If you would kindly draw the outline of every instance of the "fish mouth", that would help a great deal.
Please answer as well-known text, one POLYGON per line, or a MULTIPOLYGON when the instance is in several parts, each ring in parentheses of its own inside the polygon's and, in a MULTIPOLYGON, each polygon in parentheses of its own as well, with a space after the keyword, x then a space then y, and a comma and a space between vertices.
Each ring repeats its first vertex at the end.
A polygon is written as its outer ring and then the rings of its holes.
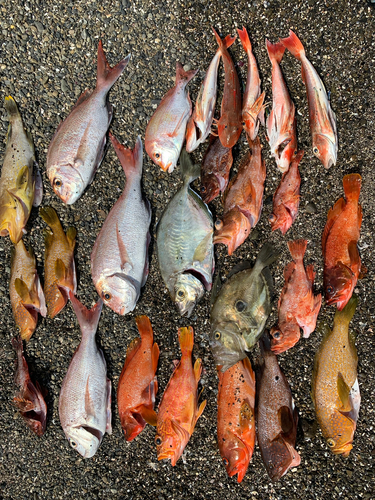
POLYGON ((345 458, 347 458, 349 456, 350 452, 352 449, 353 448, 352 441, 348 441, 348 442, 341 446, 340 448, 332 449, 332 452, 336 455, 341 455, 345 458))
POLYGON ((165 460, 169 460, 171 461, 171 465, 174 466, 176 465, 177 460, 175 452, 171 450, 167 450, 162 452, 157 456, 158 461, 165 460))

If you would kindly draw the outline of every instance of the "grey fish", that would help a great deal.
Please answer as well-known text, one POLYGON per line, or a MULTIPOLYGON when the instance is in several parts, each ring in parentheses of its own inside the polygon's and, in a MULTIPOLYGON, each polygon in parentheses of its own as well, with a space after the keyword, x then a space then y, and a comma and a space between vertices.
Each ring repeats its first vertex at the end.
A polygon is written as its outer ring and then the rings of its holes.
POLYGON ((46 168, 48 177, 55 192, 65 204, 72 204, 78 200, 92 180, 98 167, 103 159, 106 140, 106 134, 112 118, 112 106, 107 100, 107 95, 110 89, 120 76, 127 65, 130 58, 130 54, 111 69, 104 54, 101 41, 99 41, 97 63, 97 84, 94 91, 86 90, 79 98, 69 115, 59 126, 48 148, 46 168))
POLYGON ((254 267, 245 269, 237 272, 230 277, 223 286, 214 302, 211 311, 211 322, 210 345, 217 365, 223 365, 222 372, 246 357, 246 351, 250 351, 255 345, 262 333, 271 310, 270 293, 272 286, 272 279, 267 266, 276 260, 278 256, 271 244, 266 243, 259 252, 254 267))
POLYGON ((181 314, 190 316, 195 305, 202 297, 205 289, 210 291, 212 284, 212 279, 214 268, 213 223, 212 214, 199 196, 190 188, 190 184, 200 175, 200 165, 193 165, 187 153, 183 150, 180 160, 183 177, 183 186, 175 195, 169 203, 161 218, 157 228, 157 252, 161 274, 173 300, 176 304, 181 314))
POLYGON ((143 197, 141 186, 143 155, 142 142, 139 136, 133 150, 124 148, 111 133, 110 138, 126 175, 126 183, 124 191, 109 213, 95 242, 91 256, 91 268, 93 280, 98 293, 106 305, 119 314, 123 315, 133 310, 138 300, 141 290, 147 279, 149 267, 148 258, 148 248, 150 240, 149 227, 151 219, 151 209, 148 200, 143 197))
POLYGON ((107 376, 106 363, 102 352, 97 346, 95 340, 96 331, 100 316, 103 303, 100 299, 90 311, 70 292, 70 299, 82 331, 82 340, 74 354, 67 373, 63 381, 59 399, 59 416, 62 427, 71 447, 85 458, 90 458, 95 454, 105 433, 112 434, 111 419, 111 383, 107 376))

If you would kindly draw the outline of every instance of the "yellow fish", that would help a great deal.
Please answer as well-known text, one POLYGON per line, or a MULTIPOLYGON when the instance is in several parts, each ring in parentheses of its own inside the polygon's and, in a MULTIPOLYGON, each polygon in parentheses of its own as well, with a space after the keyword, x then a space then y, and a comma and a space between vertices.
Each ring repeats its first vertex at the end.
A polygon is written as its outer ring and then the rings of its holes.
POLYGON ((40 208, 40 216, 51 229, 51 231, 45 230, 45 282, 44 287, 48 313, 51 318, 55 317, 65 306, 68 300, 70 289, 75 295, 77 286, 74 256, 74 252, 76 232, 75 228, 69 227, 65 233, 55 210, 50 207, 40 208))
POLYGON ((5 236, 9 234, 10 238, 14 244, 18 243, 25 231, 25 227, 33 205, 38 206, 41 202, 43 193, 41 176, 35 160, 35 153, 32 138, 24 129, 22 120, 16 104, 12 97, 8 96, 5 100, 4 106, 9 116, 9 124, 5 156, 1 173, 0 184, 0 236, 5 236))
POLYGON ((324 337, 315 357, 312 385, 312 396, 318 421, 328 445, 334 454, 341 454, 346 458, 350 453, 360 405, 360 394, 357 376, 357 352, 355 346, 355 338, 349 331, 349 324, 355 312, 358 300, 353 296, 342 311, 337 311, 334 318, 333 330, 328 330, 324 337))
POLYGON ((21 339, 28 341, 36 329, 38 316, 38 312, 45 317, 47 313, 43 291, 39 279, 36 269, 36 260, 33 252, 31 248, 27 251, 22 239, 12 248, 12 255, 10 281, 10 296, 13 313, 15 321, 20 330, 21 339))

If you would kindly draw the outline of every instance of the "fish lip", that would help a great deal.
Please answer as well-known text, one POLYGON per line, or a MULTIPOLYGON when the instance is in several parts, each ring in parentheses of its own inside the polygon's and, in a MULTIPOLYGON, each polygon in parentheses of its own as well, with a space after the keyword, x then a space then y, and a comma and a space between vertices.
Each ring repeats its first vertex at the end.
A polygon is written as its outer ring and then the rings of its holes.
POLYGON ((333 449, 331 450, 333 454, 338 455, 343 455, 343 457, 347 458, 349 455, 351 450, 353 449, 352 440, 348 441, 339 448, 333 449))
POLYGON ((168 460, 169 459, 172 461, 175 455, 175 453, 176 452, 167 450, 159 454, 158 455, 157 457, 158 461, 164 460, 168 460))

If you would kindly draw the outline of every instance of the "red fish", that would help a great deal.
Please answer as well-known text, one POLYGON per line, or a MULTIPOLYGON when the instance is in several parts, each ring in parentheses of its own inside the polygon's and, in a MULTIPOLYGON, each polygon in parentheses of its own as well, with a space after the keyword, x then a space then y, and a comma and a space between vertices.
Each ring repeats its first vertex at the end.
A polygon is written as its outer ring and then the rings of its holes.
POLYGON ((44 433, 46 428, 46 420, 47 408, 39 383, 32 384, 30 377, 27 363, 23 354, 23 344, 21 338, 17 337, 12 339, 12 344, 17 354, 17 368, 15 376, 15 384, 19 387, 20 391, 17 396, 12 401, 18 409, 27 426, 37 435, 41 437, 44 433))
POLYGON ((223 373, 218 366, 219 385, 218 400, 217 434, 220 453, 229 477, 238 474, 237 479, 240 483, 246 472, 255 447, 255 418, 254 414, 255 402, 255 376, 248 357, 234 365, 223 373))
POLYGON ((336 202, 333 208, 329 210, 326 225, 322 237, 322 247, 324 259, 324 280, 325 298, 328 305, 337 303, 337 309, 341 311, 349 301, 361 271, 361 261, 358 250, 357 244, 359 237, 362 220, 362 209, 359 200, 362 179, 359 174, 348 174, 343 177, 343 186, 346 200, 342 197, 336 202))
POLYGON ((224 192, 228 184, 230 171, 233 161, 232 148, 227 148, 222 145, 218 137, 213 140, 211 140, 204 157, 201 168, 201 193, 202 199, 205 203, 209 203, 219 195, 219 194, 224 192))
POLYGON ((240 166, 236 177, 231 180, 225 194, 224 213, 223 220, 216 220, 215 225, 214 244, 222 243, 228 246, 228 255, 230 255, 243 243, 250 233, 250 231, 257 223, 260 217, 262 207, 265 177, 266 179, 266 166, 261 154, 262 147, 260 143, 259 136, 253 143, 249 142, 251 150, 244 158, 240 166))
POLYGON ((128 348, 125 363, 120 376, 117 394, 118 407, 122 427, 124 431, 126 440, 131 441, 143 430, 147 423, 156 426, 156 414, 153 409, 158 386, 156 377, 156 373, 159 355, 159 348, 157 344, 153 342, 153 333, 150 321, 147 316, 137 316, 136 321, 141 338, 137 338, 132 341, 128 348))
POLYGON ((258 132, 260 121, 264 126, 264 108, 263 104, 265 96, 265 92, 261 93, 261 83, 256 60, 253 53, 251 43, 246 28, 241 29, 243 30, 237 29, 242 45, 248 57, 248 69, 247 80, 242 107, 242 124, 245 131, 252 141, 254 141, 258 132))
POLYGON ((304 48, 297 36, 290 30, 290 36, 281 40, 281 42, 301 63, 302 67, 302 78, 306 86, 309 111, 309 119, 313 145, 313 154, 318 157, 326 169, 336 164, 337 156, 338 144, 335 115, 331 108, 330 103, 324 85, 315 69, 306 56, 304 48))
POLYGON ((240 137, 242 130, 242 119, 241 94, 239 82, 235 67, 226 47, 229 46, 231 38, 226 36, 226 43, 224 43, 214 29, 212 28, 221 51, 224 67, 225 74, 224 93, 221 105, 221 116, 217 123, 219 139, 224 147, 233 147, 240 137))
POLYGON ((286 233, 293 223, 295 221, 298 211, 300 199, 300 189, 301 179, 298 167, 300 162, 304 155, 304 151, 299 151, 293 159, 288 171, 283 174, 282 178, 273 198, 273 212, 269 218, 271 225, 272 231, 279 229, 284 234, 286 233))
POLYGON ((279 169, 283 173, 287 171, 297 148, 296 124, 295 115, 295 107, 291 99, 284 79, 279 65, 282 59, 285 49, 282 43, 271 44, 267 39, 266 42, 267 50, 272 66, 272 83, 273 105, 272 110, 267 120, 267 133, 272 155, 273 155, 279 169))
POLYGON ((271 348, 274 353, 279 354, 287 350, 296 344, 300 337, 300 327, 304 332, 304 337, 308 338, 315 329, 317 317, 319 313, 321 305, 321 294, 314 296, 313 292, 313 288, 315 273, 312 265, 307 266, 306 271, 303 263, 303 259, 307 246, 307 240, 288 241, 288 247, 292 257, 293 261, 285 266, 284 273, 285 284, 280 296, 278 303, 278 325, 272 328, 270 332, 273 338, 271 342, 271 348))
POLYGON ((157 418, 157 434, 155 438, 158 460, 166 459, 170 459, 173 467, 181 456, 194 430, 197 421, 205 407, 206 401, 202 402, 198 408, 198 398, 197 389, 202 369, 201 360, 197 359, 193 367, 191 359, 194 342, 194 333, 192 327, 188 328, 180 328, 178 332, 179 340, 182 356, 174 371, 161 400, 159 407, 157 418))

